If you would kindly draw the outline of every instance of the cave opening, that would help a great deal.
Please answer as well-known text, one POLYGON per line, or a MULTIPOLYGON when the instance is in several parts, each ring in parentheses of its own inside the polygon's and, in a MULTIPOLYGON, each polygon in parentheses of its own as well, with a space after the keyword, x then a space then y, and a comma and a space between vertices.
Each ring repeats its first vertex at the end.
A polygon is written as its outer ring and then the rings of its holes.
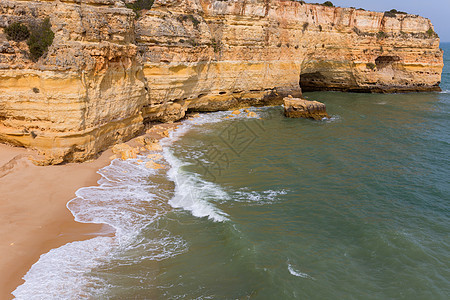
POLYGON ((321 72, 317 71, 316 72, 304 73, 300 74, 300 79, 299 83, 302 90, 302 91, 306 92, 311 91, 316 91, 323 90, 326 85, 326 78, 321 72))
POLYGON ((401 60, 399 56, 380 56, 375 59, 375 63, 378 69, 381 69, 390 65, 401 60))

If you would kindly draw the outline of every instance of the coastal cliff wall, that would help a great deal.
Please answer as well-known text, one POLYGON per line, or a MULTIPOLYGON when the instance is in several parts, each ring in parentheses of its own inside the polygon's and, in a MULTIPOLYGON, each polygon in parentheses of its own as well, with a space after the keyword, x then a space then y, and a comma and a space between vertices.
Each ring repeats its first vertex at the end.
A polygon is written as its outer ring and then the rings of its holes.
POLYGON ((439 41, 429 20, 415 15, 400 14, 392 15, 349 8, 338 8, 278 0, 225 1, 197 0, 156 0, 151 10, 140 11, 139 17, 120 0, 9 1, 0 2, 0 27, 4 28, 13 22, 31 23, 49 17, 55 37, 48 53, 35 62, 28 57, 26 42, 7 41, 0 29, 0 141, 37 149, 44 155, 43 164, 87 160, 114 143, 129 139, 143 130, 145 123, 154 121, 169 122, 183 118, 187 111, 214 111, 254 105, 278 104, 286 95, 301 96, 301 90, 334 90, 372 92, 429 91, 438 90, 443 64, 439 41))

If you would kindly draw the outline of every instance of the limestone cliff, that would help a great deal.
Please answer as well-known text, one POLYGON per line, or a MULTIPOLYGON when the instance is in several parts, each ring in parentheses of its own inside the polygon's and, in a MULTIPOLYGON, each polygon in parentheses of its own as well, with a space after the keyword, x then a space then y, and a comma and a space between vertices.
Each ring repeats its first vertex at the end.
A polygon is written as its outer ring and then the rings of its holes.
POLYGON ((418 16, 399 14, 393 16, 349 8, 335 8, 283 0, 156 0, 151 10, 140 11, 139 18, 119 0, 1 1, 0 6, 0 27, 4 28, 13 22, 31 23, 49 17, 56 37, 48 53, 35 62, 29 59, 26 42, 8 42, 0 29, 0 141, 38 149, 45 155, 44 163, 60 163, 66 161, 84 161, 113 144, 128 139, 143 130, 145 123, 153 121, 169 122, 183 118, 186 111, 213 111, 248 106, 280 103, 285 95, 301 96, 301 90, 330 90, 387 92, 404 91, 438 91, 443 64, 439 41, 429 20, 418 16))

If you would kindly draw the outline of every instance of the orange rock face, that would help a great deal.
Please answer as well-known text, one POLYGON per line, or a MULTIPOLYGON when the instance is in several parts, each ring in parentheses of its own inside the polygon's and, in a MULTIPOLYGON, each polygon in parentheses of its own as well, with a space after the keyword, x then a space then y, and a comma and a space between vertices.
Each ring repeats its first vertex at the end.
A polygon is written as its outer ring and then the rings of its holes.
POLYGON ((112 152, 122 159, 123 160, 131 159, 135 159, 136 158, 138 153, 139 153, 139 149, 138 148, 134 148, 128 145, 128 144, 123 143, 121 144, 116 145, 112 148, 112 152))
POLYGON ((296 1, 276 0, 225 1, 213 0, 156 0, 151 10, 141 11, 139 17, 121 1, 109 0, 64 1, 25 1, 1 0, 0 6, 0 142, 38 149, 44 156, 44 165, 86 160, 112 145, 130 139, 143 130, 147 122, 173 122, 184 117, 186 112, 227 110, 282 103, 285 96, 301 97, 301 90, 325 90, 391 92, 439 90, 443 61, 438 38, 430 21, 419 16, 399 14, 392 16, 377 12, 300 3, 296 1), (47 53, 34 63, 28 55, 26 42, 7 41, 2 29, 12 22, 34 23, 49 17, 55 38, 47 53))
POLYGON ((325 118, 330 118, 326 111, 326 107, 323 103, 316 101, 309 101, 304 99, 296 98, 284 98, 284 110, 285 116, 292 118, 310 118, 316 120, 321 120, 325 118))

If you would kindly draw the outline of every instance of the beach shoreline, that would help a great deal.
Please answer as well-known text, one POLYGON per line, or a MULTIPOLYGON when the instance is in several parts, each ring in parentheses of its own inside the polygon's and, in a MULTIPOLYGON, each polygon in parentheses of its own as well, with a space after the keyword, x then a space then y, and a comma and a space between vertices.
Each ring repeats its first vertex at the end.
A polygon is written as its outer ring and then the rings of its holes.
POLYGON ((0 175, 0 193, 1 197, 0 206, 0 269, 4 270, 0 275, 0 299, 13 299, 11 292, 24 282, 22 278, 41 255, 70 242, 89 239, 101 235, 112 235, 113 231, 108 226, 100 224, 87 224, 76 222, 73 216, 66 206, 68 201, 74 198, 76 190, 84 186, 96 185, 101 176, 96 171, 110 163, 111 150, 105 151, 100 157, 93 161, 80 164, 72 164, 52 166, 34 166, 26 156, 33 155, 35 151, 0 144, 0 166, 11 165, 11 159, 16 161, 10 169, 0 175))
MULTIPOLYGON (((75 193, 79 188, 98 185, 97 181, 102 177, 96 171, 110 164, 111 160, 119 156, 113 154, 112 148, 105 151, 95 160, 82 163, 72 163, 63 165, 37 166, 30 161, 29 157, 37 154, 34 150, 0 144, 0 219, 0 269, 9 271, 0 273, 0 299, 13 299, 12 292, 20 285, 24 283, 23 277, 42 254, 71 242, 85 240, 100 236, 113 236, 115 231, 112 227, 104 224, 82 223, 75 221, 74 217, 67 207, 67 203, 75 197, 75 193)), ((173 129, 178 124, 162 124, 153 127, 151 131, 127 142, 132 147, 139 147, 138 138, 144 136, 158 140, 168 136, 167 130, 173 129)))

